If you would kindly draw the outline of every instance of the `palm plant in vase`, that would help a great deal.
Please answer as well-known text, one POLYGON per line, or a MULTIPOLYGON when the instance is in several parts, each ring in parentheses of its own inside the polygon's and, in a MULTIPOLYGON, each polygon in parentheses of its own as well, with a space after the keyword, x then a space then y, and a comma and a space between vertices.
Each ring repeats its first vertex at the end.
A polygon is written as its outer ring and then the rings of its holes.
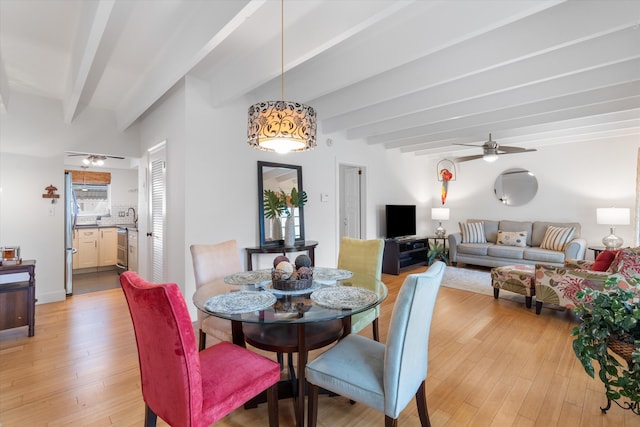
POLYGON ((301 208, 307 203, 307 194, 303 191, 298 191, 294 186, 289 194, 281 190, 280 196, 284 203, 287 218, 285 222, 285 246, 294 246, 295 242, 295 208, 301 208))
POLYGON ((285 211, 287 211, 285 202, 285 198, 281 197, 281 192, 276 192, 272 190, 264 190, 263 204, 264 208, 264 214, 265 218, 272 220, 272 236, 273 240, 282 240, 282 226, 280 218, 282 217, 285 211))

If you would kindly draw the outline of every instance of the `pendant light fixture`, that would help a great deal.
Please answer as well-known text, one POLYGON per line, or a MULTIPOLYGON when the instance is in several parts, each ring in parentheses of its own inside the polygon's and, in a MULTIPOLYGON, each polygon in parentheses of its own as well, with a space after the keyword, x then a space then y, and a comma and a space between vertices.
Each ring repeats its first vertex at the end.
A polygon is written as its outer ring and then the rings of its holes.
POLYGON ((250 106, 248 110, 248 118, 247 141, 250 146, 260 150, 284 153, 292 151, 306 151, 316 147, 316 113, 313 108, 301 103, 284 100, 284 0, 281 0, 281 76, 282 96, 280 101, 270 101, 260 102, 250 106))

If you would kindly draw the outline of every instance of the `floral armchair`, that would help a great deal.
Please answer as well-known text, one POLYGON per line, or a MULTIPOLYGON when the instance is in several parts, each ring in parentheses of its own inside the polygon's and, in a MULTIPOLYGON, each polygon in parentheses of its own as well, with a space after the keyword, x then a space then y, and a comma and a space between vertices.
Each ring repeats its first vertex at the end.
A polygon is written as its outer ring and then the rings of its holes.
MULTIPOLYGON (((609 278, 619 278, 618 286, 623 289, 635 286, 635 282, 629 279, 640 277, 640 247, 634 248, 624 248, 617 251, 610 264, 604 271, 595 271, 594 267, 602 267, 602 262, 600 254, 595 261, 567 259, 563 267, 559 267, 542 264, 537 264, 535 268, 535 280, 536 314, 540 314, 544 302, 572 309, 576 307, 577 302, 576 293, 582 289, 590 288, 600 290, 604 290, 604 282, 609 278)), ((602 255, 612 256, 612 252, 606 251, 602 255)))

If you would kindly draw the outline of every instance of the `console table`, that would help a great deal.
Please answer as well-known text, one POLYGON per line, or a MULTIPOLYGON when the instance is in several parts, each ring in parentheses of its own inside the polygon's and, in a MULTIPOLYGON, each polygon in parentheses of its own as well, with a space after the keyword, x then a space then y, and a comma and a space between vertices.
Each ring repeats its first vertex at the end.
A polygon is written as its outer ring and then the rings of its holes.
POLYGON ((24 260, 20 264, 14 265, 0 265, 0 275, 29 273, 29 281, 19 281, 0 284, 0 330, 9 329, 24 326, 28 326, 28 337, 34 336, 35 312, 35 260, 24 260))
POLYGON ((406 239, 386 239, 384 249, 383 258, 382 273, 397 275, 403 270, 421 265, 427 264, 428 260, 427 253, 429 249, 429 243, 428 238, 410 238, 406 239))
POLYGON ((293 252, 306 251, 311 261, 311 266, 315 265, 315 248, 319 243, 316 241, 307 241, 303 242, 297 243, 292 247, 281 245, 277 246, 253 247, 245 248, 247 256, 247 271, 253 271, 252 262, 253 253, 254 254, 280 253, 284 255, 289 252, 293 252))

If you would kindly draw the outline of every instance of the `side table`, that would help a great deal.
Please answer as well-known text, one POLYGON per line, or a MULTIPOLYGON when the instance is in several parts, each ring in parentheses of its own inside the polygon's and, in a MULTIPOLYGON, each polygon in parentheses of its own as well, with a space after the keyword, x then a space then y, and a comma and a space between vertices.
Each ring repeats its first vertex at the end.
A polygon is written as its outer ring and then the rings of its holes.
POLYGON ((20 264, 14 265, 0 265, 0 275, 29 273, 29 281, 19 281, 0 284, 0 330, 9 329, 24 326, 28 326, 28 337, 34 336, 35 312, 35 304, 36 300, 35 295, 35 260, 23 260, 20 264))
POLYGON ((315 265, 315 248, 319 243, 316 241, 304 241, 306 242, 296 243, 293 247, 283 246, 250 247, 245 249, 247 256, 247 271, 253 271, 252 263, 253 264, 252 260, 253 254, 280 253, 284 255, 289 252, 307 251, 308 255, 311 260, 311 266, 315 265))
POLYGON ((588 246, 588 250, 594 251, 593 252, 594 256, 594 260, 596 259, 598 255, 606 249, 604 246, 588 246))

